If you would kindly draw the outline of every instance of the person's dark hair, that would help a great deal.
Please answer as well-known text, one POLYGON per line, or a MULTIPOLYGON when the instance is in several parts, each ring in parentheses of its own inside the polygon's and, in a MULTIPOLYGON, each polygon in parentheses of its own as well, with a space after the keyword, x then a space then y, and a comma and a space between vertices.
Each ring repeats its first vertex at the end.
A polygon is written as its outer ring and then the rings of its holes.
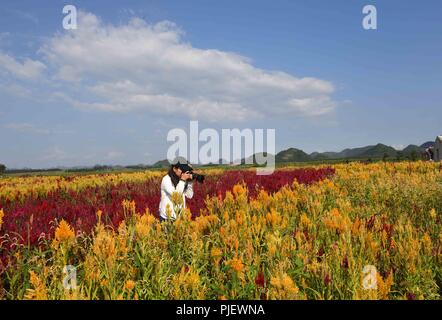
POLYGON ((173 169, 173 168, 177 168, 180 167, 176 164, 172 164, 168 172, 168 176, 169 175, 174 186, 176 189, 176 187, 180 180, 180 177, 177 176, 173 169))

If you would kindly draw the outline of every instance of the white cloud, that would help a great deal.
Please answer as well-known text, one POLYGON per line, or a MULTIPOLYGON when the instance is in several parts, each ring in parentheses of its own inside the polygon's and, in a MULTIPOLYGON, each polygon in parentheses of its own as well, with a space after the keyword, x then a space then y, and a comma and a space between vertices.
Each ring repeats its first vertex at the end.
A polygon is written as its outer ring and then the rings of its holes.
POLYGON ((191 119, 215 121, 226 120, 242 121, 273 116, 319 116, 333 111, 337 105, 331 96, 335 90, 333 84, 325 80, 309 77, 299 78, 281 71, 268 71, 255 67, 249 59, 235 53, 212 49, 198 49, 183 40, 184 32, 173 23, 168 21, 150 24, 138 18, 132 18, 128 24, 117 26, 105 23, 91 13, 79 12, 79 29, 58 34, 49 39, 38 52, 44 57, 45 65, 38 61, 27 60, 21 63, 6 55, 0 56, 8 66, 3 68, 14 74, 25 78, 40 75, 47 65, 54 88, 51 98, 58 98, 76 108, 112 112, 145 112, 167 116, 172 114, 191 119))
POLYGON ((5 128, 13 130, 22 133, 42 134, 50 134, 50 130, 42 128, 40 128, 32 124, 26 123, 9 123, 4 126, 5 128))
MULTIPOLYGON (((40 134, 44 134, 67 135, 71 135, 76 133, 76 131, 75 130, 56 127, 52 128, 42 128, 30 123, 9 123, 2 126, 4 127, 11 130, 22 133, 40 134)), ((0 116, 4 114, 5 113, 0 112, 0 116)))
POLYGON ((393 147, 393 148, 398 151, 401 151, 407 146, 403 144, 396 144, 391 146, 393 147))
POLYGON ((27 58, 22 62, 18 61, 14 58, 4 53, 0 52, 0 72, 7 72, 13 76, 22 79, 34 79, 39 77, 45 69, 46 67, 42 62, 34 60, 27 58))
POLYGON ((25 98, 30 98, 34 97, 35 99, 35 94, 34 96, 33 91, 23 86, 18 84, 13 83, 11 84, 0 84, 0 90, 2 93, 18 97, 25 98))
POLYGON ((314 96, 316 97, 300 98, 294 98, 289 101, 289 106, 293 108, 298 111, 305 113, 309 113, 312 115, 321 115, 327 113, 331 111, 336 107, 336 103, 328 96, 314 96))

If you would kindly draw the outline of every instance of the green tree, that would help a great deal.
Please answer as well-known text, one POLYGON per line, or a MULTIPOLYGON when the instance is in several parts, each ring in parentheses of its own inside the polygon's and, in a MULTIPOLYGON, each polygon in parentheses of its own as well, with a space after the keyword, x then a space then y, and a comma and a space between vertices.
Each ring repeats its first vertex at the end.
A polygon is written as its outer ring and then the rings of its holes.
POLYGON ((3 174, 6 170, 6 166, 4 164, 0 164, 0 174, 3 174))

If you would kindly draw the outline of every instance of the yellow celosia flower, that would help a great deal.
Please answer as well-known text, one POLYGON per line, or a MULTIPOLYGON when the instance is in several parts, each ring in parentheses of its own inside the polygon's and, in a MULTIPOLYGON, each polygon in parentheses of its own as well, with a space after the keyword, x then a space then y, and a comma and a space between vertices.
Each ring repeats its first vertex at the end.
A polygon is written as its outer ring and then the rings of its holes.
POLYGON ((201 299, 204 297, 206 289, 200 285, 200 277, 198 273, 191 267, 187 266, 183 266, 180 272, 172 277, 172 282, 173 288, 172 295, 174 299, 187 299, 194 298, 201 299))
POLYGON ((214 247, 211 251, 211 257, 212 257, 214 261, 216 266, 218 265, 222 256, 222 250, 218 248, 214 247))
POLYGON ((333 208, 324 218, 324 223, 327 229, 334 231, 343 232, 344 232, 350 229, 353 225, 347 215, 342 215, 340 211, 336 208, 333 208))
POLYGON ((101 224, 97 230, 92 247, 92 251, 99 260, 105 263, 108 267, 112 267, 115 264, 118 252, 117 243, 116 239, 113 232, 105 230, 101 224))
POLYGON ((393 278, 393 274, 394 273, 390 272, 385 280, 382 277, 378 272, 376 277, 377 281, 376 283, 377 287, 378 293, 380 299, 388 299, 389 294, 391 289, 391 287, 394 283, 393 278))
POLYGON ((267 213, 266 217, 267 223, 275 227, 281 223, 282 219, 280 215, 276 210, 272 208, 270 212, 268 213, 267 213))
POLYGON ((243 225, 246 220, 246 215, 244 211, 242 210, 240 210, 236 212, 236 214, 235 221, 236 221, 238 225, 243 225))
POLYGON ((182 194, 181 194, 177 192, 173 192, 171 198, 172 203, 177 206, 182 204, 183 202, 183 198, 182 194))
POLYGON ((30 282, 33 287, 32 289, 28 289, 27 293, 25 297, 26 299, 35 300, 46 300, 48 299, 46 286, 45 285, 44 281, 41 280, 34 271, 30 270, 29 272, 30 278, 30 282))
POLYGON ((3 209, 0 209, 0 231, 3 223, 4 212, 3 209))
POLYGON ((229 265, 233 270, 235 272, 239 279, 244 280, 244 265, 242 259, 236 257, 226 262, 226 265, 229 265))
POLYGON ((135 286, 135 282, 133 280, 130 280, 126 281, 125 285, 125 289, 129 290, 129 291, 133 290, 135 286))
POLYGON ((280 273, 275 276, 271 277, 270 283, 273 289, 269 292, 272 299, 284 299, 288 300, 293 299, 298 299, 299 290, 291 278, 285 273, 280 273))
POLYGON ((308 217, 304 212, 301 216, 301 220, 300 222, 302 227, 308 228, 309 229, 311 228, 313 224, 312 223, 308 217))
POLYGON ((89 281, 96 281, 98 282, 100 278, 100 270, 97 261, 94 256, 90 255, 87 255, 85 259, 84 267, 85 273, 85 279, 89 281))
POLYGON ((100 281, 100 285, 103 287, 107 287, 109 285, 109 281, 107 279, 103 279, 100 281))
MULTIPOLYGON (((198 218, 193 219, 189 210, 183 211, 175 224, 161 224, 148 211, 143 215, 136 213, 135 202, 126 200, 122 202, 125 218, 118 227, 103 224, 106 212, 96 211, 98 222, 91 235, 78 242, 74 229, 64 220, 55 228, 54 245, 54 260, 44 260, 39 255, 31 256, 19 247, 9 258, 21 269, 11 272, 11 276, 23 274, 23 262, 32 262, 41 272, 30 273, 30 279, 25 297, 32 299, 49 297, 64 298, 75 297, 59 291, 59 270, 63 259, 71 257, 62 242, 75 245, 73 252, 80 254, 85 299, 137 298, 135 290, 149 267, 151 284, 165 284, 143 292, 142 299, 167 294, 172 299, 203 299, 208 297, 251 298, 259 297, 261 292, 253 292, 250 297, 248 265, 265 269, 265 274, 271 276, 265 287, 265 297, 272 299, 298 299, 304 297, 304 291, 314 298, 357 299, 395 299, 405 297, 433 299, 440 298, 433 272, 442 256, 442 231, 438 220, 441 208, 436 201, 442 190, 440 164, 417 162, 364 164, 360 163, 334 164, 335 174, 332 178, 306 185, 295 181, 276 192, 261 190, 253 200, 247 197, 247 187, 241 184, 226 192, 224 200, 220 201, 215 197, 206 199, 206 208, 198 218), (360 271, 365 264, 373 264, 384 270, 399 270, 401 275, 393 285, 393 271, 383 276, 376 274, 377 289, 367 290, 358 284, 361 277, 360 271), (111 287, 122 275, 120 289, 111 287), (333 286, 327 286, 329 274, 333 274, 333 286), (184 260, 192 266, 182 267, 184 260), (293 280, 299 279, 299 289, 293 280), (304 278, 300 270, 307 272, 304 278)), ((158 184, 165 171, 149 172, 61 177, 18 177, 0 179, 0 198, 21 202, 29 195, 44 198, 45 194, 56 190, 80 192, 91 186, 99 188, 125 183, 144 183, 148 178, 158 184)), ((11 288, 11 298, 23 296, 22 290, 11 288)), ((0 208, 0 228, 5 228, 4 213, 0 208)), ((167 210, 169 216, 174 207, 171 203, 167 210)), ((28 225, 30 230, 35 231, 30 218, 28 225)))
POLYGON ((122 204, 123 208, 124 216, 126 217, 131 216, 136 214, 136 206, 135 201, 123 200, 122 204))
POLYGON ((239 273, 243 272, 244 268, 244 266, 243 262, 239 259, 234 258, 233 260, 232 258, 231 264, 230 264, 234 270, 238 273, 239 273))
POLYGON ((302 288, 306 289, 307 287, 308 289, 308 286, 306 282, 304 277, 302 277, 301 280, 301 284, 302 288))
POLYGON ((103 210, 98 210, 96 213, 98 223, 101 223, 102 211, 103 210))
POLYGON ((236 184, 233 188, 233 194, 237 197, 242 196, 240 195, 245 195, 247 191, 244 187, 244 186, 240 184, 236 184))
POLYGON ((361 223, 359 218, 356 218, 353 223, 351 229, 352 234, 355 235, 359 234, 361 226, 361 223))
POLYGON ((424 250, 427 254, 431 254, 433 246, 431 238, 428 233, 425 233, 422 239, 422 245, 424 250))
POLYGON ((156 218, 148 212, 147 213, 141 216, 137 216, 137 221, 135 225, 135 227, 136 235, 141 238, 146 237, 151 229, 156 220, 156 218))
POLYGON ((63 219, 62 219, 55 232, 55 239, 59 242, 67 242, 75 239, 75 233, 72 227, 63 219))

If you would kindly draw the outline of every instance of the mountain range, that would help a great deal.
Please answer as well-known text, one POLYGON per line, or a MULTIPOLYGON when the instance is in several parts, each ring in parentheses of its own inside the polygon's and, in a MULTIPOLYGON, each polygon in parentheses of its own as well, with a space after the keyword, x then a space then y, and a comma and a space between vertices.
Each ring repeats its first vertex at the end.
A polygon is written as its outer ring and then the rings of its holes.
POLYGON ((393 159, 415 159, 420 158, 422 154, 428 146, 434 145, 434 142, 427 142, 419 146, 417 145, 409 145, 402 150, 396 150, 395 148, 379 143, 379 144, 355 148, 348 148, 338 152, 315 152, 308 154, 301 150, 294 148, 290 148, 277 153, 275 157, 276 163, 289 162, 302 162, 324 160, 334 160, 357 159, 382 159, 386 158, 393 159))
MULTIPOLYGON (((402 150, 397 150, 394 148, 380 143, 363 147, 345 149, 339 152, 314 152, 309 154, 297 148, 291 148, 278 152, 275 157, 275 163, 296 162, 305 162, 327 160, 335 160, 358 159, 363 160, 374 159, 420 159, 426 148, 434 145, 434 142, 428 141, 419 146, 411 144, 406 147, 402 150)), ((254 155, 234 162, 244 164, 247 163, 256 163, 255 159, 256 155, 255 153, 254 155)), ((152 167, 159 167, 168 166, 169 164, 167 160, 161 160, 152 165, 152 167)), ((222 164, 221 158, 217 164, 222 164)), ((262 155, 267 156, 265 152, 262 155)))
MULTIPOLYGON (((308 162, 334 160, 361 160, 392 159, 397 160, 404 159, 408 159, 412 160, 421 158, 426 148, 434 146, 434 142, 428 141, 419 146, 410 144, 402 150, 397 150, 394 148, 380 143, 368 146, 355 148, 348 148, 338 152, 314 152, 309 154, 297 148, 290 148, 281 151, 276 154, 275 159, 275 163, 302 162, 308 162)), ((60 170, 69 171, 90 171, 111 170, 134 169, 164 168, 170 166, 169 161, 167 159, 158 161, 151 165, 147 164, 141 164, 125 166, 99 165, 91 167, 58 167, 44 170, 48 171, 56 171, 60 170)), ((255 158, 257 153, 245 159, 237 159, 233 164, 243 164, 256 163, 255 158)), ((24 168, 22 169, 7 169, 8 172, 24 172, 41 171, 41 169, 36 169, 24 168)), ((207 165, 232 164, 225 160, 219 159, 218 163, 211 163, 207 165)), ((267 153, 265 152, 262 154, 267 158, 267 153)))

